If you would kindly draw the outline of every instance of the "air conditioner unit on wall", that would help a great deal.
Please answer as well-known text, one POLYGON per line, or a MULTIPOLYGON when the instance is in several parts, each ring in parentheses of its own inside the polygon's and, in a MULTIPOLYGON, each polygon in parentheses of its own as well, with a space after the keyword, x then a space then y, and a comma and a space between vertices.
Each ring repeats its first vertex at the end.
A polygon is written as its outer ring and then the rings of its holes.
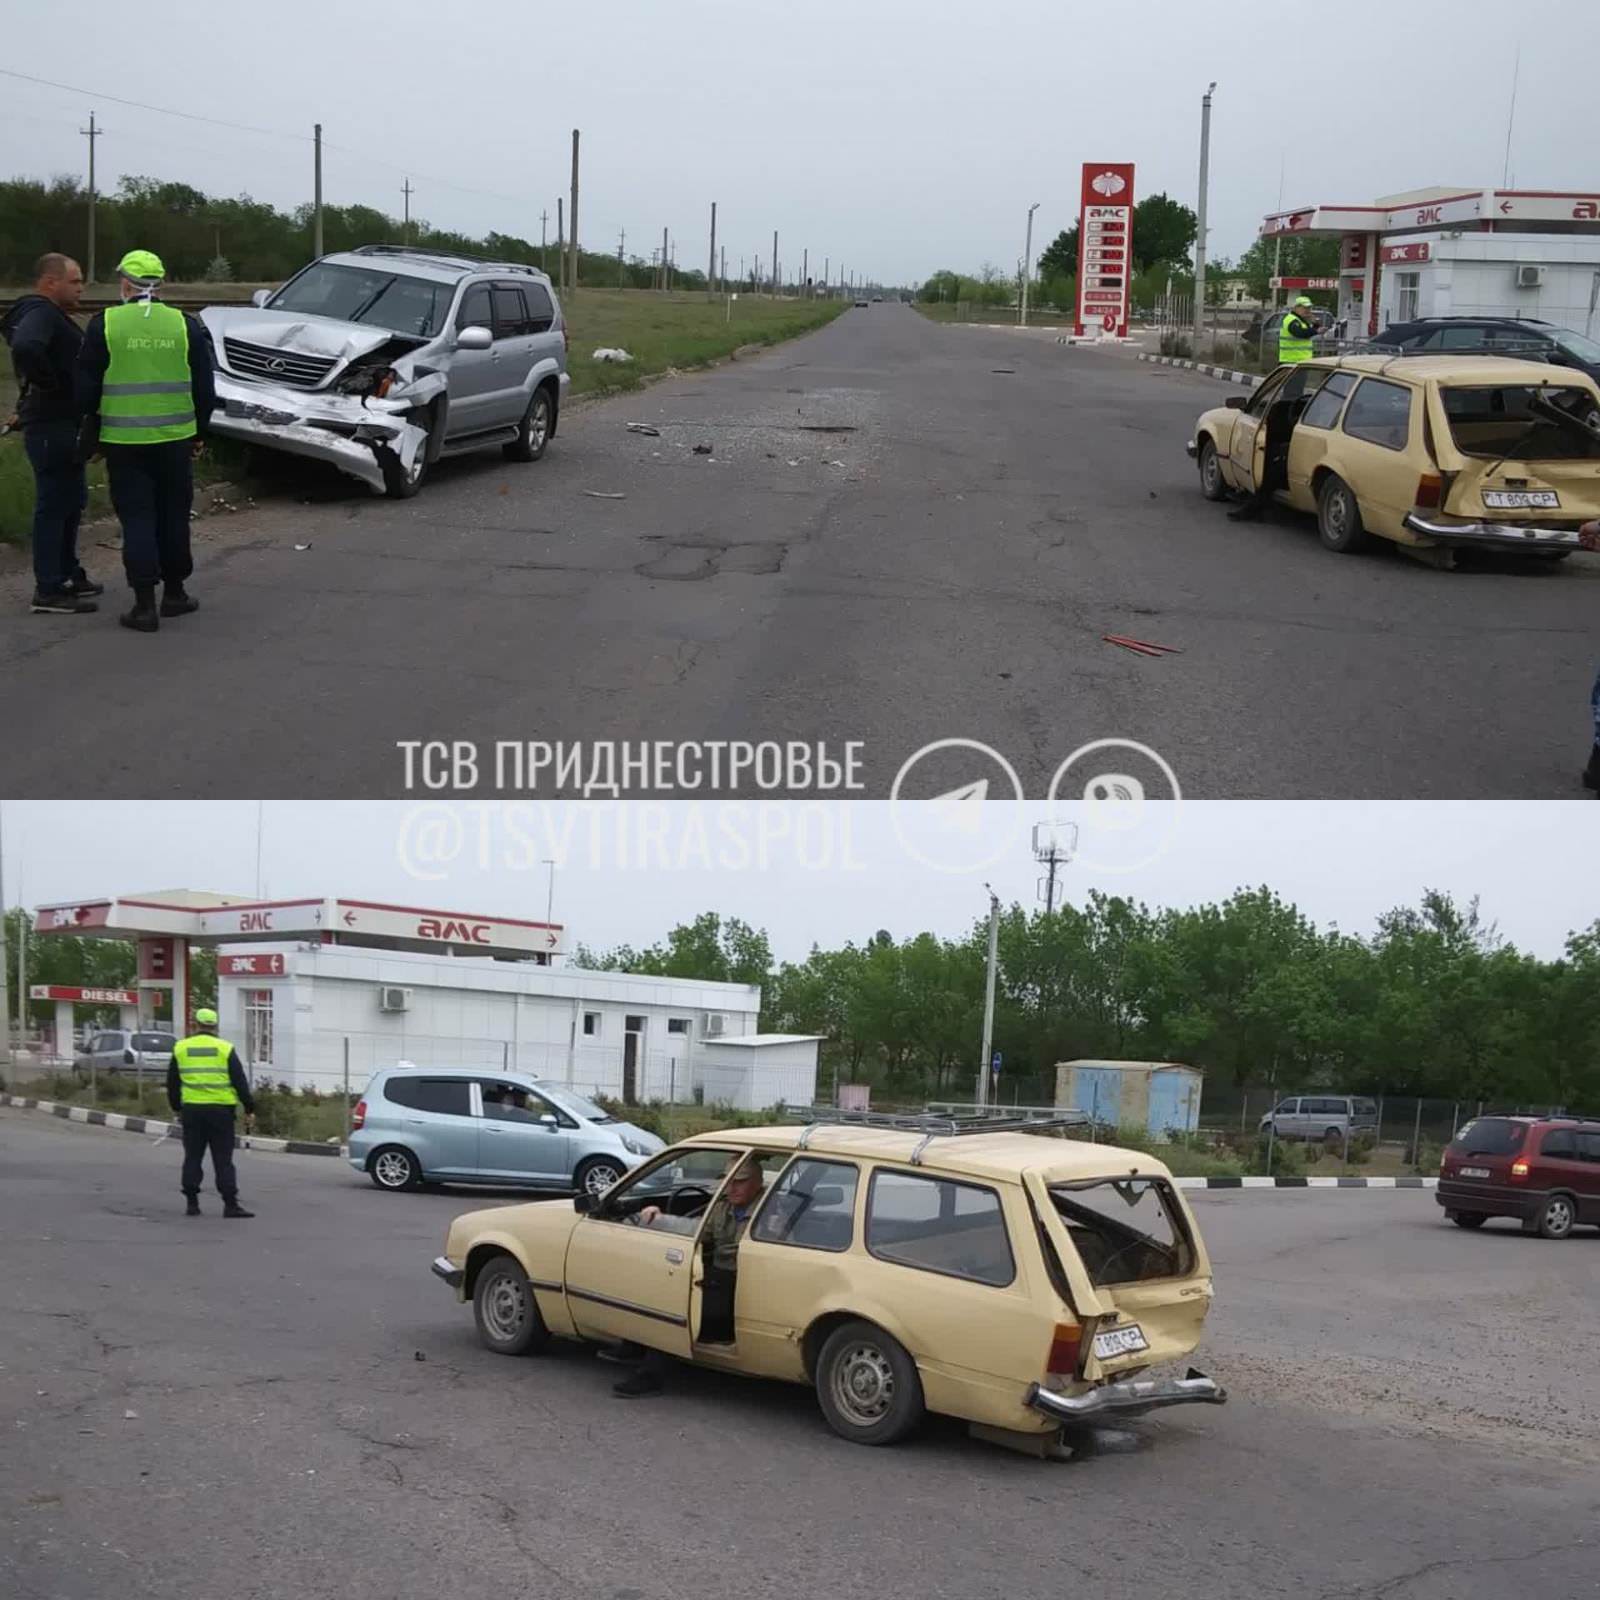
POLYGON ((403 1012, 409 1010, 410 1001, 412 992, 410 988, 391 986, 379 986, 379 1010, 385 1012, 403 1012))
POLYGON ((1542 285, 1544 277, 1544 266, 1536 264, 1519 264, 1516 268, 1516 287, 1521 288, 1537 288, 1542 285))
POLYGON ((708 1012, 703 1017, 703 1033, 709 1037, 722 1035, 726 1032, 727 1018, 725 1014, 708 1012))

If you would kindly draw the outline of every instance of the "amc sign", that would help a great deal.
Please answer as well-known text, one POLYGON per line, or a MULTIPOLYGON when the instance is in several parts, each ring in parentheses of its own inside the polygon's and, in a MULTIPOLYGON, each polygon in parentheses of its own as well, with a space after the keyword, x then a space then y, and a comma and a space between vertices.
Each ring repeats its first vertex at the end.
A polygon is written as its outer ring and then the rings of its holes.
POLYGON ((469 943, 487 945, 491 943, 489 923, 435 918, 426 918, 417 923, 416 934, 418 938, 450 943, 469 943))
POLYGON ((285 973, 285 957, 280 953, 218 957, 218 975, 225 978, 280 976, 285 973))

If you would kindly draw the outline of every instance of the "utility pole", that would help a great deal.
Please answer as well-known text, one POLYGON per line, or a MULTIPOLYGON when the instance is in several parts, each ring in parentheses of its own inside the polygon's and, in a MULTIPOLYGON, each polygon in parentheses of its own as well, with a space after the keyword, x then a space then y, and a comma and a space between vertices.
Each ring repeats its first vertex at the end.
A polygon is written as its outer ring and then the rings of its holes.
POLYGON ((1031 274, 1031 238, 1034 214, 1041 204, 1036 202, 1028 208, 1027 223, 1020 305, 1020 324, 1025 327, 1027 323, 1029 281, 1031 274))
POLYGON ((547 209, 541 209, 541 269, 548 277, 547 248, 547 209))
POLYGON ((719 286, 725 290, 727 279, 727 255, 725 246, 721 248, 720 259, 719 286))
POLYGON ((620 290, 625 284, 625 270, 624 257, 626 233, 625 228, 620 231, 618 254, 619 272, 618 285, 620 290))
POLYGON ((777 257, 778 247, 778 231, 774 230, 773 236, 772 259, 773 264, 772 289, 772 295, 776 299, 778 291, 777 257))
POLYGON ((105 130, 96 126, 95 113, 91 112, 89 128, 79 130, 89 140, 88 185, 87 270, 86 281, 93 283, 96 272, 96 142, 105 130))
POLYGON ((802 294, 809 298, 809 261, 808 246, 803 251, 803 259, 801 279, 802 294))
POLYGON ((668 228, 664 226, 663 229, 660 262, 660 288, 664 294, 668 287, 668 228))
POLYGON ((1053 913, 1056 887, 1057 867, 1069 862, 1077 841, 1076 825, 1047 822, 1035 825, 1033 832, 1033 850, 1036 861, 1047 866, 1047 876, 1044 895, 1047 914, 1053 913))
POLYGON ((831 258, 825 257, 825 264, 822 284, 825 294, 830 287, 831 281, 830 271, 831 265, 831 258))
MULTIPOLYGON (((5 900, 3 886, 3 826, 0 826, 0 1064, 3 1068, 7 1088, 14 1091, 17 1087, 14 1055, 12 1051, 8 991, 3 976, 7 970, 6 947, 5 900)), ((0 804, 0 824, 3 824, 3 804, 0 804)))
POLYGON ((1207 212, 1210 125, 1212 98, 1217 84, 1213 80, 1203 96, 1199 166, 1199 191, 1198 195, 1193 320, 1193 340, 1197 360, 1203 333, 1205 290, 1207 212))
POLYGON ((571 190, 568 237, 571 262, 568 278, 568 290, 575 292, 579 279, 579 154, 580 133, 577 128, 572 133, 571 190))
POLYGON ((322 125, 318 122, 314 127, 314 211, 313 258, 320 258, 324 251, 322 156, 322 125))
POLYGON ((564 214, 564 200, 558 195, 557 236, 559 283, 559 291, 564 296, 566 289, 566 279, 567 261, 565 245, 564 214))
POLYGON ((715 294, 717 286, 717 245, 716 241, 717 225, 717 202, 711 202, 710 254, 707 283, 708 293, 715 294))
POLYGON ((407 178, 403 186, 403 192, 405 204, 403 238, 403 242, 410 243, 410 200, 414 190, 407 178))
POLYGON ((982 1053, 978 1082, 977 1102, 980 1109, 987 1109, 989 1097, 997 960, 997 950, 1000 904, 992 889, 986 884, 990 897, 990 908, 982 1053))

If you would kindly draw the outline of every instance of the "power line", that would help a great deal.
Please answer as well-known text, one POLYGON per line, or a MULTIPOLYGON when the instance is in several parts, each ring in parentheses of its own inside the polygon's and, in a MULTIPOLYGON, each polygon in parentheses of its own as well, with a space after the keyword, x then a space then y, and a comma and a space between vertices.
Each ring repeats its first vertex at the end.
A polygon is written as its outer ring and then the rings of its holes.
MULTIPOLYGON (((184 120, 303 143, 314 142, 310 136, 182 111, 96 91, 0 67, 0 75, 27 82, 184 120)), ((478 197, 494 199, 521 206, 523 199, 492 191, 486 191, 459 184, 418 172, 429 184, 478 197)), ((405 173, 413 170, 358 149, 324 140, 323 148, 351 155, 372 164, 405 173)))

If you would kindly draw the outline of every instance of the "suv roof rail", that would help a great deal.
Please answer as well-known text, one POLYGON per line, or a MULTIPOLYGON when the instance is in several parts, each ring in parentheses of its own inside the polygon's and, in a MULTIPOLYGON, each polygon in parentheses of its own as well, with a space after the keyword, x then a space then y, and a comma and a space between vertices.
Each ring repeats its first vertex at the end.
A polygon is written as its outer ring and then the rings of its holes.
POLYGON ((370 244, 355 247, 347 253, 354 254, 416 256, 459 263, 473 269, 487 267, 497 270, 521 272, 534 276, 546 276, 541 269, 526 263, 514 262, 467 252, 419 246, 383 244, 370 244))
POLYGON ((931 1139, 1010 1131, 1040 1131, 1089 1125, 1089 1117, 1079 1110, 1064 1110, 1048 1113, 1013 1113, 1000 1108, 995 1111, 956 1115, 910 1112, 854 1111, 831 1107, 808 1106, 789 1109, 788 1115, 807 1124, 795 1148, 808 1149, 810 1137, 818 1128, 854 1126, 923 1134, 911 1157, 912 1165, 920 1164, 923 1152, 931 1139))

